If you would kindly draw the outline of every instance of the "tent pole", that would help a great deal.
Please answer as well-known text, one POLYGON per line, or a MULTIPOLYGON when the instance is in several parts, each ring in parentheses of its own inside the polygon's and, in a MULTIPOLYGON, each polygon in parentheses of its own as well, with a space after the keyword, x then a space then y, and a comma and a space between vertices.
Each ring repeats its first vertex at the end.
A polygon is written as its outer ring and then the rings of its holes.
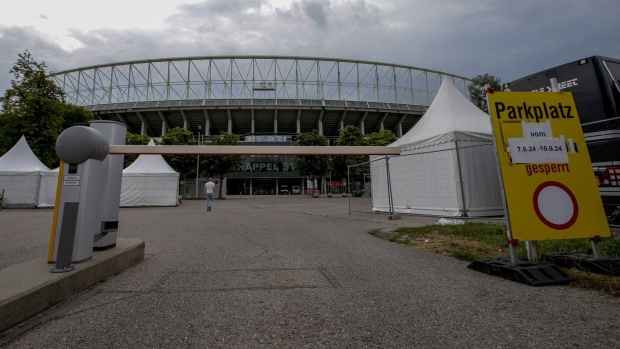
POLYGON ((34 206, 35 208, 38 207, 40 193, 41 183, 42 173, 40 170, 38 173, 38 177, 36 193, 35 198, 34 206))
POLYGON ((461 198, 462 210, 462 215, 463 217, 467 217, 467 212, 465 196, 464 190, 463 183, 462 171, 460 158, 458 144, 458 140, 455 140, 456 152, 457 165, 458 171, 458 182, 460 189, 461 198))
POLYGON ((394 214, 393 203, 390 174, 389 167, 389 157, 387 156, 385 157, 386 161, 386 173, 387 177, 388 193, 388 200, 390 212, 390 216, 394 214))
POLYGON ((351 214, 351 195, 350 176, 350 167, 351 166, 347 165, 347 178, 348 196, 349 214, 350 216, 351 214))

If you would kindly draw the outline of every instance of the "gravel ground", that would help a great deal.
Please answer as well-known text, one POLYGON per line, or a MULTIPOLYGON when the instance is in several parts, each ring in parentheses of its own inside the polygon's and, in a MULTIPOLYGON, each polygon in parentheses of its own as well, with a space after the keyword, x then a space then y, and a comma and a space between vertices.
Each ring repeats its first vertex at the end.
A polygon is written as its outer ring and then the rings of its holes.
MULTIPOLYGON (((620 301, 598 293, 564 286, 531 287, 468 270, 466 262, 382 240, 367 233, 374 230, 402 226, 416 226, 436 223, 438 218, 404 216, 402 220, 388 220, 386 215, 354 212, 348 215, 348 198, 236 197, 216 202, 211 212, 206 212, 203 201, 186 201, 177 208, 121 208, 119 237, 138 237, 146 242, 146 257, 144 261, 0 335, 0 346, 13 348, 180 348, 520 348, 620 348, 620 301)), ((0 211, 0 268, 47 255, 52 210, 5 210, 0 211)), ((368 198, 352 198, 355 210, 369 207, 368 198)))

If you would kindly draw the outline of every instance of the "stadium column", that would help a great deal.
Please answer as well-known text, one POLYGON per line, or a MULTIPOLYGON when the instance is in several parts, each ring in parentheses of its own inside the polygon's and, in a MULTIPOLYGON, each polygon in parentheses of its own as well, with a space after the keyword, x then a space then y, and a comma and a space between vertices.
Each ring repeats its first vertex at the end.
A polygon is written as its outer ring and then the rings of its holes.
POLYGON ((189 122, 187 117, 184 111, 182 110, 180 110, 183 120, 183 124, 184 124, 183 128, 187 130, 189 129, 189 122))
POLYGON ((129 132, 134 133, 133 129, 129 124, 125 118, 120 114, 119 113, 115 113, 120 122, 126 126, 129 132))
POLYGON ((399 119, 397 122, 397 127, 396 131, 397 135, 398 138, 402 137, 402 124, 405 118, 406 118, 406 114, 403 114, 399 119))
POLYGON ((251 134, 254 134, 255 132, 255 118, 254 109, 251 109, 251 134))
POLYGON ((382 117, 379 122, 379 129, 382 130, 384 129, 384 122, 386 119, 388 115, 387 111, 382 117))
POLYGON ((162 130, 161 135, 162 137, 166 135, 167 131, 169 128, 169 123, 167 119, 162 111, 158 111, 158 113, 162 122, 162 130))
POLYGON ((323 136, 324 135, 323 130, 323 121, 325 109, 321 109, 320 116, 319 114, 318 124, 317 126, 319 131, 319 135, 323 136))
POLYGON ((232 119, 232 114, 230 109, 227 109, 228 122, 227 131, 228 133, 232 133, 233 124, 232 119))
POLYGON ((203 114, 205 118, 205 131, 204 133, 205 137, 211 136, 210 135, 210 119, 208 111, 209 110, 203 109, 203 114))
MULTIPOLYGON (((276 108, 274 111, 274 135, 277 135, 278 131, 278 111, 276 108)), ((277 185, 276 188, 278 188, 277 185)))
POLYGON ((345 117, 347 113, 347 112, 345 109, 342 114, 340 119, 339 124, 340 129, 343 129, 344 127, 344 123, 345 117))
POLYGON ((145 117, 139 112, 137 112, 137 114, 141 122, 141 134, 149 134, 154 135, 154 134, 147 121, 145 117))
POLYGON ((296 133, 299 134, 301 133, 301 109, 299 109, 297 114, 296 127, 296 133))
POLYGON ((361 130, 362 135, 365 135, 365 118, 366 118, 368 114, 367 110, 362 116, 359 122, 359 127, 361 130))

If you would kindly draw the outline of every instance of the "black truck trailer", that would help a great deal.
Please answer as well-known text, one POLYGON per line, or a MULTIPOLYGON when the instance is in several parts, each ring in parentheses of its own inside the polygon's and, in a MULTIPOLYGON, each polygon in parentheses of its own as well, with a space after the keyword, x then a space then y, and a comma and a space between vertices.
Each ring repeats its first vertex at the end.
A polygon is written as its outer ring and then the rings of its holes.
POLYGON ((550 80, 556 78, 559 90, 572 92, 593 166, 594 172, 599 184, 599 189, 606 213, 609 217, 620 205, 620 60, 601 56, 593 56, 541 71, 507 83, 503 84, 503 91, 525 91, 548 92, 552 90, 550 80))

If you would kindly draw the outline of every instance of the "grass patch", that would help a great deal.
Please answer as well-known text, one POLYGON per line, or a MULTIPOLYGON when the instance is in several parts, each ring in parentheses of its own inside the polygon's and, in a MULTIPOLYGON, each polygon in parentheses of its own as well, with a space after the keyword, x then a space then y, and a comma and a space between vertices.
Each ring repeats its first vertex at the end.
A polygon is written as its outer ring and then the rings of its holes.
MULTIPOLYGON (((588 239, 575 239, 571 240, 554 240, 538 241, 537 245, 538 247, 539 253, 566 252, 578 252, 592 254, 592 250, 590 242, 588 239)), ((605 257, 614 258, 620 258, 620 237, 612 235, 610 238, 603 238, 599 244, 602 253, 605 257)))
POLYGON ((507 256, 507 244, 505 225, 486 223, 466 223, 461 225, 433 225, 420 227, 404 228, 399 228, 395 230, 389 240, 395 242, 415 246, 421 249, 443 254, 467 261, 471 261, 479 259, 501 258, 507 256))
POLYGON ((612 296, 620 298, 620 276, 613 277, 609 276, 596 274, 572 268, 567 271, 575 280, 575 281, 571 283, 572 286, 584 289, 593 289, 602 291, 612 296))
MULTIPOLYGON (((394 242, 414 246, 420 249, 442 254, 466 261, 501 258, 509 256, 506 228, 504 224, 467 222, 459 225, 432 225, 419 227, 399 228, 389 233, 383 232, 373 232, 372 235, 394 242)), ((613 277, 591 273, 575 269, 567 270, 576 280, 571 285, 579 288, 599 290, 616 297, 620 297, 620 277, 613 277)), ((556 252, 577 252, 593 254, 589 239, 573 239, 571 240, 552 240, 538 241, 537 246, 540 254, 556 252)), ((620 237, 612 234, 611 238, 603 238, 600 243, 601 251, 605 257, 620 258, 620 237)), ((519 259, 527 260, 527 253, 524 243, 519 245, 517 250, 519 259)))

